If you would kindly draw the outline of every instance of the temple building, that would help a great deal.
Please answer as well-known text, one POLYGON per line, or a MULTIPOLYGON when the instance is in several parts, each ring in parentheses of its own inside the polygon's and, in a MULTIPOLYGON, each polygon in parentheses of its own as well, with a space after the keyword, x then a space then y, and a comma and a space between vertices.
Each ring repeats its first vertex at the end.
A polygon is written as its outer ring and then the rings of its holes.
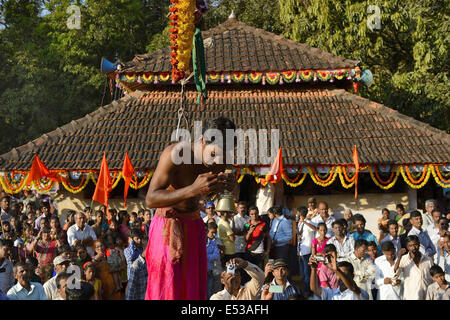
MULTIPOLYGON (((278 129, 280 134, 279 144, 282 148, 284 169, 283 182, 263 184, 261 180, 270 169, 270 165, 258 163, 235 165, 235 173, 240 185, 239 199, 259 204, 284 204, 287 195, 293 196, 295 206, 305 205, 308 197, 327 201, 334 214, 339 217, 344 209, 349 208, 355 213, 362 213, 368 221, 367 228, 376 230, 376 220, 381 217, 381 211, 385 206, 393 212, 396 204, 403 203, 407 211, 417 208, 423 209, 425 199, 436 198, 445 206, 449 204, 444 193, 450 186, 450 135, 378 103, 369 100, 354 93, 352 73, 358 63, 247 25, 232 17, 217 27, 203 32, 206 62, 208 98, 203 105, 197 103, 198 94, 192 80, 186 86, 185 120, 180 121, 182 127, 192 130, 193 122, 224 116, 230 118, 241 129, 267 130, 278 129), (358 198, 354 198, 354 169, 352 151, 357 146, 360 168, 358 183, 358 198)), ((128 94, 121 98, 7 153, 0 156, 0 181, 5 192, 18 192, 24 188, 24 182, 35 154, 51 169, 69 177, 69 181, 58 186, 50 180, 42 180, 33 187, 43 192, 54 190, 62 208, 81 210, 85 206, 90 204, 104 151, 114 180, 110 207, 123 208, 123 180, 119 174, 127 151, 136 171, 128 201, 128 211, 134 211, 144 207, 144 199, 150 179, 163 149, 171 143, 171 137, 179 122, 178 111, 181 105, 181 86, 171 82, 170 49, 166 48, 149 54, 137 55, 120 69, 107 75, 128 94)))

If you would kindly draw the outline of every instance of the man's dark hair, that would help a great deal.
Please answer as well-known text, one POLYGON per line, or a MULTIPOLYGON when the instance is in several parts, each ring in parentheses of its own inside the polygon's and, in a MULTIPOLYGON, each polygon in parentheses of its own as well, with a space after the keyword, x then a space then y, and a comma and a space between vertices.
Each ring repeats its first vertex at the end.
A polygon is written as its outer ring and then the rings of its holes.
POLYGON ((10 202, 10 196, 6 195, 7 196, 4 196, 0 198, 0 202, 4 200, 5 199, 9 200, 10 202))
POLYGON ((317 230, 322 226, 326 227, 324 228, 327 229, 328 229, 326 223, 322 222, 320 222, 317 226, 317 230))
POLYGON ((250 206, 248 210, 250 212, 252 210, 258 211, 256 212, 259 213, 259 210, 257 206, 250 206))
POLYGON ((415 241, 420 244, 419 238, 415 235, 410 235, 406 237, 405 242, 407 245, 410 242, 415 241))
POLYGON ((141 230, 137 228, 132 228, 130 232, 130 233, 129 237, 132 238, 136 237, 139 238, 143 238, 143 234, 142 230, 141 230))
POLYGON ((28 264, 32 265, 34 267, 38 267, 39 262, 38 262, 37 258, 36 258, 32 256, 27 256, 26 260, 24 261, 28 264))
POLYGON ((59 256, 60 255, 65 252, 72 252, 72 248, 67 244, 64 244, 60 246, 57 248, 57 252, 59 256))
POLYGON ((334 244, 326 244, 324 248, 325 253, 332 252, 337 252, 337 250, 334 244))
POLYGON ((17 262, 13 267, 13 274, 16 275, 18 271, 18 268, 21 267, 25 269, 29 270, 29 265, 27 263, 20 261, 21 262, 17 262))
POLYGON ((405 209, 403 205, 404 204, 397 204, 396 207, 396 209, 403 209, 401 210, 405 211, 405 209))
POLYGON ((64 271, 62 272, 61 273, 57 275, 55 280, 56 280, 57 289, 60 289, 60 281, 64 279, 65 279, 67 280, 70 276, 70 274, 64 271))
POLYGON ((435 209, 431 212, 432 216, 435 212, 437 212, 441 215, 439 216, 442 216, 442 214, 441 210, 437 209, 435 209))
POLYGON ((281 217, 282 213, 282 208, 279 206, 275 206, 273 207, 272 207, 268 210, 271 210, 272 213, 276 215, 280 215, 281 217))
POLYGON ((382 251, 391 251, 395 249, 394 244, 390 241, 386 241, 382 243, 381 246, 382 251))
POLYGON ((377 247, 377 246, 376 242, 372 241, 369 241, 367 244, 368 248, 369 247, 373 246, 371 247, 377 247))
POLYGON ((443 270, 440 266, 436 265, 435 265, 430 268, 430 274, 432 277, 436 275, 437 274, 445 274, 443 270))
POLYGON ((414 211, 411 211, 410 216, 410 218, 418 217, 419 215, 421 218, 422 214, 418 211, 416 210, 412 210, 414 211))
POLYGON ((11 248, 13 247, 13 242, 11 240, 1 239, 0 240, 0 248, 5 247, 3 246, 7 246, 11 248))
POLYGON ((247 206, 247 202, 242 200, 238 202, 238 205, 243 205, 247 206))
POLYGON ((410 222, 410 219, 409 218, 405 218, 402 222, 402 225, 405 229, 410 222))
POLYGON ((49 209, 50 207, 50 203, 47 201, 43 201, 41 204, 40 208, 41 208, 45 207, 49 209))
POLYGON ((207 224, 207 228, 208 230, 213 229, 217 229, 218 227, 217 223, 215 222, 210 222, 207 224))
POLYGON ((235 124, 229 119, 222 116, 219 117, 215 119, 205 121, 202 127, 202 134, 205 134, 206 131, 210 129, 216 129, 222 132, 223 137, 225 142, 226 133, 226 129, 231 129, 235 130, 236 128, 235 124))
POLYGON ((307 216, 308 211, 306 207, 304 206, 299 206, 301 207, 297 207, 297 210, 300 214, 300 216, 305 217, 307 216))
POLYGON ((354 275, 354 268, 352 264, 350 262, 346 261, 340 261, 342 262, 338 262, 337 267, 345 267, 349 269, 351 275, 354 275))
POLYGON ((364 223, 365 224, 366 224, 366 220, 363 215, 359 214, 355 214, 352 219, 353 219, 354 224, 356 221, 360 221, 364 223))
POLYGON ((95 293, 93 285, 87 282, 81 280, 80 285, 81 283, 81 288, 79 289, 75 289, 77 288, 69 289, 67 286, 65 290, 66 294, 66 300, 90 300, 91 298, 94 294, 95 293))
POLYGON ((356 249, 364 245, 368 246, 368 242, 366 240, 362 239, 357 239, 359 240, 355 240, 354 248, 356 249))
POLYGON ((387 225, 388 230, 390 226, 391 225, 398 225, 397 221, 393 220, 395 219, 392 219, 388 220, 387 225))

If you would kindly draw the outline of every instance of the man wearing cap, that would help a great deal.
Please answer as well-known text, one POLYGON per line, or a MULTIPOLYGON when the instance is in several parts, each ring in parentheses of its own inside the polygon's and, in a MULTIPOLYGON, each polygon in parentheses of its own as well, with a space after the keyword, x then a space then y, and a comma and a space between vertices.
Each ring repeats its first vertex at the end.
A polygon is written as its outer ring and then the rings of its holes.
POLYGON ((273 275, 273 279, 271 283, 267 285, 263 288, 261 296, 261 300, 288 300, 289 296, 293 295, 302 294, 300 289, 294 284, 291 284, 288 279, 289 271, 288 265, 284 259, 278 259, 271 263, 272 262, 267 263, 265 270, 266 275, 271 274, 273 275), (275 290, 270 290, 272 288, 275 290))
POLYGON ((218 224, 220 217, 216 214, 214 202, 210 201, 211 202, 207 202, 205 206, 206 215, 203 219, 206 225, 210 219, 214 219, 217 225, 218 224))
POLYGON ((240 258, 234 258, 227 262, 227 267, 230 263, 235 265, 234 272, 223 271, 221 275, 221 281, 224 286, 224 290, 217 292, 211 296, 210 300, 255 300, 264 282, 264 272, 257 266, 247 261, 240 258), (243 270, 250 276, 251 280, 241 286, 241 270, 243 270))
POLYGON ((46 282, 45 282, 43 286, 48 299, 49 300, 65 300, 61 296, 58 290, 57 281, 57 276, 61 273, 66 271, 69 265, 71 260, 64 257, 65 256, 59 255, 53 261, 54 269, 56 273, 56 275, 50 279, 46 282))

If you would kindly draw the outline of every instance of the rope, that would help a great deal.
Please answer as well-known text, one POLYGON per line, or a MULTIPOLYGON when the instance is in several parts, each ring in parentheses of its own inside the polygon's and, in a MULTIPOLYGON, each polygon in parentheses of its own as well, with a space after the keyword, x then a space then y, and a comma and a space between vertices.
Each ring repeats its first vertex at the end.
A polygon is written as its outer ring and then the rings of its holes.
POLYGON ((194 74, 195 73, 192 73, 185 79, 180 80, 181 86, 181 102, 180 107, 177 112, 178 114, 178 119, 176 135, 176 140, 178 141, 179 136, 179 132, 180 124, 183 117, 184 119, 186 128, 189 128, 185 110, 186 100, 186 95, 185 86, 186 84, 194 74))

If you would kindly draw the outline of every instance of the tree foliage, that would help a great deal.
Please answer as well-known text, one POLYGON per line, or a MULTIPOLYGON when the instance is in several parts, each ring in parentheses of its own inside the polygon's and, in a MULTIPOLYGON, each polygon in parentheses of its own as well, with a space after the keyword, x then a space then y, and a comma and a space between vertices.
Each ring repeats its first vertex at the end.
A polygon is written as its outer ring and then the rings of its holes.
POLYGON ((370 99, 384 104, 405 114, 444 130, 450 131, 450 94, 448 88, 449 56, 449 8, 448 1, 420 0, 372 0, 368 1, 354 0, 337 1, 333 0, 284 0, 279 2, 280 18, 285 28, 283 35, 294 40, 305 43, 343 57, 359 60, 374 73, 375 84, 369 88, 360 87, 362 95, 370 99), (378 6, 380 15, 380 28, 369 28, 374 25, 376 12, 371 6, 378 6))

